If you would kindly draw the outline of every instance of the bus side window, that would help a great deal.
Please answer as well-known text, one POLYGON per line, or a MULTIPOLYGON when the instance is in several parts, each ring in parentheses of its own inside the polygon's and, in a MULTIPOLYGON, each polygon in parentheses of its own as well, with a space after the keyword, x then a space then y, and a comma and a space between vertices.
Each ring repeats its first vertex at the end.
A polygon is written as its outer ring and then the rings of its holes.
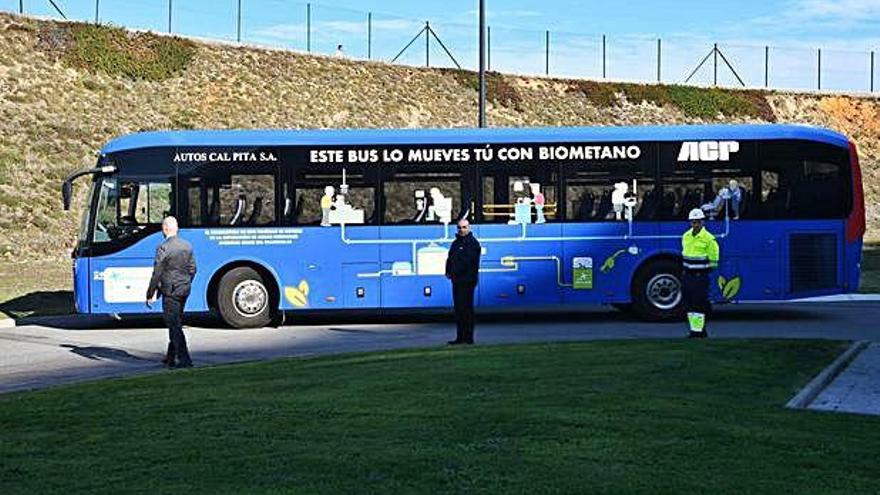
POLYGON ((851 208, 852 196, 848 149, 824 143, 780 140, 760 143, 760 202, 758 206, 761 218, 772 219, 830 219, 845 218, 851 208))
POLYGON ((660 179, 662 187, 657 196, 658 206, 654 216, 657 220, 687 220, 690 210, 701 209, 708 219, 717 220, 728 218, 732 220, 754 218, 756 214, 752 205, 755 200, 754 192, 758 185, 756 157, 757 149, 754 141, 740 141, 736 152, 723 159, 713 160, 700 160, 695 158, 679 160, 684 144, 680 142, 661 143, 660 158, 660 179))
POLYGON ((557 189, 558 191, 558 175, 554 170, 540 167, 551 167, 551 165, 538 165, 530 168, 505 166, 496 170, 488 170, 481 180, 482 208, 482 221, 486 223, 533 224, 551 223, 559 220, 557 189))
POLYGON ((353 167, 346 168, 344 174, 343 169, 318 171, 302 170, 298 172, 295 178, 293 198, 284 206, 289 213, 292 225, 318 225, 327 227, 344 223, 348 225, 361 224, 374 224, 376 212, 374 178, 369 172, 353 167))
POLYGON ((382 188, 384 200, 384 211, 383 224, 389 225, 398 224, 446 224, 455 223, 468 208, 462 206, 465 201, 462 186, 462 174, 455 170, 444 169, 431 171, 387 171, 383 177, 382 188))

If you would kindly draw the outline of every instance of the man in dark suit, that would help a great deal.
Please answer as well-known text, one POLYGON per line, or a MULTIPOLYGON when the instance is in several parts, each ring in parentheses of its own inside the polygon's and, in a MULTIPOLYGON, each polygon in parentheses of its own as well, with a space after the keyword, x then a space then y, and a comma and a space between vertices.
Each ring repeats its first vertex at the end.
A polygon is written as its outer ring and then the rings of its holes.
POLYGON ((446 265, 446 276, 452 281, 454 308, 456 317, 457 329, 456 339, 447 343, 451 345, 468 344, 474 344, 474 290, 477 285, 481 251, 481 246, 470 230, 468 219, 463 219, 458 222, 457 235, 449 250, 446 265))
POLYGON ((182 328, 182 319, 186 302, 191 290, 191 284, 196 272, 196 265, 191 244, 178 236, 178 223, 174 217, 170 216, 163 220, 162 229, 166 240, 157 248, 152 275, 147 293, 147 306, 151 308, 157 297, 157 293, 161 294, 164 320, 169 329, 169 343, 163 364, 173 368, 193 367, 182 328))

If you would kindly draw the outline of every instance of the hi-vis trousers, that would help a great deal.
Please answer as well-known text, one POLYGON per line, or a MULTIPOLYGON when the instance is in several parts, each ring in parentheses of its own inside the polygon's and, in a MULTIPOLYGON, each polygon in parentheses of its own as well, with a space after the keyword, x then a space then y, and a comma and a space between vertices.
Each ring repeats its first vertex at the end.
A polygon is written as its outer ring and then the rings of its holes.
POLYGON ((684 302, 687 313, 690 330, 692 335, 706 336, 706 316, 710 308, 708 296, 709 288, 709 270, 690 270, 686 269, 683 271, 682 286, 684 302))

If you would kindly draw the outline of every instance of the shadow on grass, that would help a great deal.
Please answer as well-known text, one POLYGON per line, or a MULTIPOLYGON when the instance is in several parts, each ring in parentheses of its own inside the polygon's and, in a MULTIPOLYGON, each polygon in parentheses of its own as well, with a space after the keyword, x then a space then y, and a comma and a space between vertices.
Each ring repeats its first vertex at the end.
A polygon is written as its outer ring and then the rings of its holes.
POLYGON ((73 313, 75 310, 72 291, 59 290, 61 291, 37 291, 5 301, 0 304, 0 312, 17 321, 23 318, 44 316, 65 315, 73 313))

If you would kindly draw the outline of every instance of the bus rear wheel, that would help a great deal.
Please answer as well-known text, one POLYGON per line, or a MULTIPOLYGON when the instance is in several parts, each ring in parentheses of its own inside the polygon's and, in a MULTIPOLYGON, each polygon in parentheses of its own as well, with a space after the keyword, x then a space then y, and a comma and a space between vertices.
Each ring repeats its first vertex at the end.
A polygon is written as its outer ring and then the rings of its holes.
POLYGON ((268 284, 257 271, 249 267, 237 267, 224 274, 220 280, 217 292, 217 307, 222 318, 226 323, 235 328, 255 328, 267 326, 272 321, 271 294, 268 284))
POLYGON ((670 259, 664 259, 655 261, 640 269, 633 280, 632 291, 632 308, 639 317, 648 321, 673 321, 683 319, 684 311, 680 263, 670 259))

